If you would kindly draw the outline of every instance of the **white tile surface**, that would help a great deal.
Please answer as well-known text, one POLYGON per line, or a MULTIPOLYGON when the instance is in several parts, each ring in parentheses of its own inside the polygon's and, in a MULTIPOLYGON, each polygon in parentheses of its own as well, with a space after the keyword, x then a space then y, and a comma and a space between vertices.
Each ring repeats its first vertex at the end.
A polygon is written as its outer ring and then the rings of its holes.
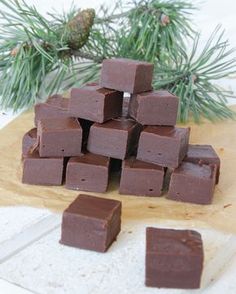
POLYGON ((52 231, 56 228, 60 226, 61 220, 62 219, 55 214, 48 214, 48 215, 38 221, 20 232, 20 233, 15 234, 12 238, 0 243, 0 264, 5 262, 6 261, 11 258, 15 258, 13 257, 22 250, 26 248, 52 231))
MULTIPOLYGON (((16 243, 16 237, 25 232, 30 232, 30 228, 34 228, 46 218, 52 215, 52 213, 46 210, 21 206, 17 207, 1 207, 0 210, 0 256, 3 257, 13 253, 14 252, 9 252, 9 250, 13 251, 19 248, 19 246, 22 246, 22 240, 24 244, 30 243, 32 240, 32 236, 28 235, 24 238, 25 234, 23 234, 24 239, 23 241, 21 237, 21 242, 16 243)), ((16 285, 14 281, 10 283, 0 278, 0 294, 29 294, 30 292, 16 285)), ((44 231, 48 229, 45 227, 44 231)), ((33 233, 34 237, 36 232, 33 233)))
POLYGON ((12 283, 9 283, 9 282, 2 279, 0 279, 0 289, 2 294, 32 294, 32 292, 27 290, 12 283))
POLYGON ((115 242, 107 253, 99 253, 67 247, 58 243, 60 236, 60 229, 55 230, 15 256, 4 263, 0 267, 0 277, 16 283, 21 286, 39 293, 56 294, 88 294, 92 293, 101 294, 115 294, 120 293, 139 294, 159 293, 163 294, 202 293, 223 293, 221 292, 215 292, 215 289, 227 292, 231 287, 231 281, 222 272, 229 261, 234 256, 236 241, 234 236, 225 234, 220 232, 196 228, 203 236, 205 255, 205 264, 202 282, 202 289, 197 291, 191 291, 159 289, 148 288, 144 286, 144 282, 145 236, 145 226, 170 227, 178 225, 177 223, 167 223, 147 222, 146 224, 134 222, 128 222, 123 224, 122 231, 115 242), (227 285, 221 281, 227 280, 227 285))
POLYGON ((0 210, 0 247, 3 242, 4 242, 8 240, 35 224, 47 216, 51 215, 50 211, 35 208, 25 207, 1 207, 0 210))

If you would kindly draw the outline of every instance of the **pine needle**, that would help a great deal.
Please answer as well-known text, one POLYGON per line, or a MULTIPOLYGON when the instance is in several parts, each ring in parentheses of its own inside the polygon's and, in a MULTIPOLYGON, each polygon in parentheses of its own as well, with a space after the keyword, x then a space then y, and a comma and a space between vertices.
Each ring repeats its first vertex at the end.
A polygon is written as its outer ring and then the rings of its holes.
POLYGON ((196 34, 193 45, 192 50, 189 55, 183 49, 179 50, 178 54, 171 52, 172 63, 161 62, 157 64, 154 85, 156 89, 164 88, 169 90, 179 96, 180 99, 179 120, 186 123, 192 114, 195 121, 199 123, 200 115, 212 121, 217 119, 234 118, 236 114, 227 107, 227 98, 231 98, 234 93, 222 89, 215 84, 219 79, 228 77, 230 75, 236 73, 236 58, 233 57, 234 50, 229 48, 229 42, 224 39, 224 32, 219 25, 209 38, 201 52, 197 51, 200 35, 196 34))

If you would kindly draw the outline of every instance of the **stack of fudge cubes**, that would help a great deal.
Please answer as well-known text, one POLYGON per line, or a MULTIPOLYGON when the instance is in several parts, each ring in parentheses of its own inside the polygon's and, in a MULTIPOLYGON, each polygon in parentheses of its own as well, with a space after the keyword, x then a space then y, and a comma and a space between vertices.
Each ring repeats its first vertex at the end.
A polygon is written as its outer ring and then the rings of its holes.
POLYGON ((35 128, 25 134, 23 140, 23 183, 46 185, 61 185, 65 182, 66 188, 85 191, 98 192, 106 192, 108 185, 110 174, 121 166, 121 174, 119 190, 119 194, 159 197, 164 189, 168 190, 166 198, 174 200, 202 204, 208 204, 212 202, 215 184, 219 182, 220 160, 213 148, 209 145, 189 145, 190 128, 176 127, 176 123, 179 104, 179 98, 167 91, 163 90, 156 91, 152 89, 153 64, 129 59, 108 59, 103 61, 99 83, 91 83, 79 88, 71 88, 70 100, 58 95, 54 95, 45 102, 35 106, 35 128), (124 97, 124 93, 129 93, 130 97, 124 97))

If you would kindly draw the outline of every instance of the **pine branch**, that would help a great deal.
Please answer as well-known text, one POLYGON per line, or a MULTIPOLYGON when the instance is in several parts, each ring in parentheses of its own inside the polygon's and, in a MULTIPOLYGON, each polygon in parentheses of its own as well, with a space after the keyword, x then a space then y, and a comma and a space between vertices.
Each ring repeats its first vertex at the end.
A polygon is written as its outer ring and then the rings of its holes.
POLYGON ((192 50, 188 56, 185 50, 180 50, 179 54, 172 53, 172 63, 161 63, 157 64, 154 85, 156 89, 164 88, 176 94, 180 99, 179 119, 182 123, 188 121, 190 115, 193 115, 195 122, 199 122, 202 116, 213 121, 217 119, 234 118, 235 114, 226 106, 227 98, 232 97, 233 92, 224 90, 215 84, 219 79, 227 77, 232 74, 236 73, 236 58, 232 57, 233 49, 229 49, 229 42, 224 40, 224 31, 218 26, 213 32, 205 46, 201 52, 197 52, 200 35, 196 34, 192 50))
MULTIPOLYGON (((91 54, 100 58, 123 57, 153 62, 157 62, 157 59, 167 59, 169 52, 173 51, 178 52, 178 48, 185 46, 183 39, 193 34, 193 31, 190 24, 189 16, 194 9, 194 6, 185 1, 158 1, 160 0, 144 1, 142 0, 138 2, 133 2, 126 7, 122 2, 116 2, 113 8, 109 8, 102 6, 98 12, 87 43, 83 49, 87 54, 91 54), (140 13, 145 17, 140 23, 140 13), (152 34, 155 30, 156 35, 152 34), (140 28, 139 32, 135 32, 140 28)), ((90 77, 90 67, 88 67, 87 73, 90 77)), ((90 60, 96 61, 93 57, 90 60)))
POLYGON ((74 63, 72 51, 76 49, 79 57, 86 58, 80 50, 88 39, 90 28, 93 24, 94 14, 94 10, 88 10, 80 11, 72 9, 67 16, 60 16, 49 21, 38 12, 35 7, 28 5, 25 1, 9 0, 10 1, 1 0, 2 5, 6 7, 6 11, 0 11, 0 19, 3 24, 0 28, 0 96, 2 96, 0 106, 5 109, 10 108, 14 110, 31 106, 39 100, 42 87, 45 88, 44 95, 49 95, 60 90, 67 75, 76 74, 73 71, 73 63, 74 63), (47 77, 53 73, 54 77, 46 81, 47 77), (43 86, 47 83, 47 87, 43 86))
POLYGON ((92 54, 87 52, 83 52, 82 50, 71 50, 71 55, 80 59, 84 59, 94 61, 96 63, 100 63, 102 62, 104 58, 107 58, 104 56, 105 57, 101 56, 96 56, 92 54))
POLYGON ((50 14, 48 19, 41 15, 35 7, 29 6, 24 0, 0 0, 1 4, 5 7, 0 13, 0 22, 4 24, 0 26, 0 91, 1 99, 0 104, 1 108, 11 108, 15 110, 28 107, 51 94, 98 79, 102 60, 106 58, 117 57, 125 57, 154 62, 155 66, 154 85, 155 89, 164 88, 178 95, 181 99, 179 114, 179 119, 186 122, 192 114, 197 123, 203 115, 210 120, 228 118, 233 118, 234 114, 226 105, 227 97, 231 97, 232 93, 221 89, 212 82, 234 73, 236 68, 235 59, 231 57, 234 51, 229 49, 229 43, 225 41, 223 32, 218 28, 213 33, 202 52, 198 51, 199 35, 194 39, 191 53, 187 54, 185 43, 187 37, 193 38, 195 34, 189 17, 195 8, 191 3, 179 0, 142 0, 126 5, 123 1, 118 1, 113 8, 101 7, 96 16, 93 10, 89 9, 81 11, 75 7, 62 15, 56 13, 50 14))
POLYGON ((157 59, 161 60, 164 59, 168 59, 169 52, 178 52, 179 48, 185 47, 185 41, 186 37, 191 37, 194 32, 190 23, 189 14, 195 9, 193 5, 187 2, 181 1, 158 1, 154 0, 150 1, 141 1, 135 3, 135 8, 130 10, 127 23, 122 32, 120 42, 120 55, 128 57, 137 56, 142 59, 148 61, 153 62, 157 59))

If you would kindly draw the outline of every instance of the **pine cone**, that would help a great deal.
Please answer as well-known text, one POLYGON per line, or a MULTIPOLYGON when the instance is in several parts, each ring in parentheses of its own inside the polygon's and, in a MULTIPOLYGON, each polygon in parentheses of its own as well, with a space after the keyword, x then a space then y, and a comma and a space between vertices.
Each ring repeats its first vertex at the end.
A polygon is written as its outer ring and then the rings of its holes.
POLYGON ((83 47, 87 40, 89 36, 91 28, 94 22, 95 14, 95 10, 93 9, 87 9, 81 11, 70 21, 68 23, 66 27, 66 34, 65 38, 68 45, 72 50, 77 50, 83 47))
POLYGON ((165 26, 169 24, 170 23, 170 19, 168 15, 166 15, 163 13, 162 13, 160 18, 161 22, 162 25, 165 26))

